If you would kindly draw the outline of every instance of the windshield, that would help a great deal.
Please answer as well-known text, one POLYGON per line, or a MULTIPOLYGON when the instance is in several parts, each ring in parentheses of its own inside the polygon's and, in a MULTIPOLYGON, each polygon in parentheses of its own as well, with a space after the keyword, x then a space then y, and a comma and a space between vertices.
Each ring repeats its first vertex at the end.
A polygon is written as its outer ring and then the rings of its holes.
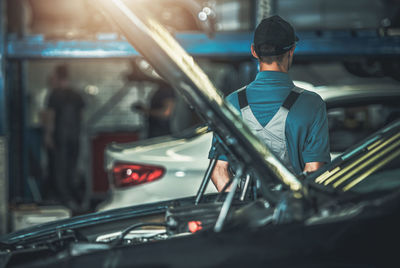
POLYGON ((314 183, 345 192, 366 193, 388 190, 394 190, 400 186, 400 135, 399 131, 400 125, 400 120, 378 132, 360 144, 347 151, 324 172, 316 177, 314 175, 309 179, 314 183))

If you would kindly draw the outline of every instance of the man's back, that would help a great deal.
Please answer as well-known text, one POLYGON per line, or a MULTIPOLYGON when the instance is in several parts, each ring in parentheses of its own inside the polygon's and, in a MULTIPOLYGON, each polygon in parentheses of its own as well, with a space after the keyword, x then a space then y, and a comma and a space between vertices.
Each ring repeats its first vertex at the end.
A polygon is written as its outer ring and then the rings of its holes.
MULTIPOLYGON (((285 131, 288 151, 291 162, 295 172, 298 173, 302 172, 306 162, 315 162, 319 161, 330 162, 329 152, 328 125, 326 119, 326 112, 325 105, 320 96, 313 92, 304 90, 290 109, 287 119, 285 131)), ((246 93, 249 105, 252 112, 259 123, 264 127, 270 122, 294 86, 294 85, 287 73, 269 71, 265 71, 259 73, 254 81, 247 86, 246 93)), ((237 91, 227 97, 227 99, 236 109, 240 111, 237 91)))

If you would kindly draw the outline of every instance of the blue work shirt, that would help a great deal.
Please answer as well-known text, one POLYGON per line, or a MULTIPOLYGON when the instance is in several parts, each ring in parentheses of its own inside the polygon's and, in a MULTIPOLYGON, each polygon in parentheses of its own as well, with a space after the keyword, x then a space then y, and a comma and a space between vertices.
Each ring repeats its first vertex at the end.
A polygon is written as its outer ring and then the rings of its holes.
MULTIPOLYGON (((308 90, 304 90, 290 109, 287 119, 285 129, 287 147, 291 163, 296 173, 301 173, 304 169, 305 163, 312 162, 330 162, 329 134, 325 103, 319 95, 308 90)), ((294 86, 293 82, 287 73, 272 71, 264 71, 258 73, 255 80, 247 86, 246 92, 249 105, 256 118, 262 126, 266 126, 278 110, 294 86)), ((234 92, 225 99, 229 102, 240 112, 240 109, 237 92, 234 92)), ((215 146, 216 140, 214 136, 212 147, 209 153, 210 159, 215 157, 215 146)), ((226 155, 222 155, 217 159, 227 161, 226 155)))

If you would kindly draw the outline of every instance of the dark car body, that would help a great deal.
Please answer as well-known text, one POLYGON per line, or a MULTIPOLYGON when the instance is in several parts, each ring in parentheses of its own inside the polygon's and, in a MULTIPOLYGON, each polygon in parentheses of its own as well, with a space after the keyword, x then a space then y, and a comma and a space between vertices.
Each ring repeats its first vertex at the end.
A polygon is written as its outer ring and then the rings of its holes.
MULTIPOLYGON (((83 243, 68 247, 60 255, 50 251, 36 251, 15 253, 8 260, 7 267, 65 267, 212 267, 391 267, 396 266, 396 247, 391 245, 395 245, 399 238, 397 229, 400 222, 398 215, 400 201, 398 195, 389 197, 378 206, 374 205, 369 205, 344 217, 336 216, 321 222, 308 223, 303 221, 280 225, 269 225, 257 228, 233 228, 220 233, 215 233, 211 230, 192 235, 157 242, 119 247, 112 249, 106 246, 91 247, 83 243)), ((4 257, 1 262, 6 263, 4 257)))
POLYGON ((212 161, 196 197, 101 212, 41 225, 9 234, 0 238, 0 267, 218 267, 259 266, 268 267, 372 267, 391 266, 396 259, 396 248, 391 246, 399 239, 400 133, 400 120, 392 123, 353 147, 318 172, 296 176, 290 172, 248 128, 217 91, 194 62, 159 24, 137 5, 130 11, 121 0, 99 0, 104 9, 125 34, 127 38, 171 84, 195 106, 222 142, 222 149, 234 166, 234 176, 230 193, 203 195, 214 161, 212 161), (242 177, 250 178, 254 181, 250 187, 239 188, 242 177))

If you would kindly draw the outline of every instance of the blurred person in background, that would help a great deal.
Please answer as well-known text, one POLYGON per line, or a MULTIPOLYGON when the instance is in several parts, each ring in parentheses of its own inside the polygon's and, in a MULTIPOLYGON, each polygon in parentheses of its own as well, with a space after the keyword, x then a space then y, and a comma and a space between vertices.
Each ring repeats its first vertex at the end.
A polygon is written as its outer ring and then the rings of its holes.
MULTIPOLYGON (((144 60, 138 60, 134 61, 131 61, 131 69, 129 73, 125 74, 126 83, 135 82, 150 82, 157 85, 157 89, 151 93, 149 105, 142 104, 142 100, 135 101, 131 106, 132 112, 141 114, 145 117, 147 124, 147 133, 146 137, 150 138, 169 135, 179 136, 183 131, 196 126, 202 122, 198 117, 194 110, 187 104, 183 97, 176 94, 171 85, 161 79, 147 62, 143 65, 144 60)), ((147 98, 146 92, 140 92, 143 99, 147 98)), ((146 90, 147 87, 142 86, 139 90, 146 90)))
POLYGON ((169 85, 164 82, 161 82, 159 87, 154 94, 151 99, 149 107, 147 107, 139 103, 133 103, 131 107, 133 112, 137 111, 143 113, 148 119, 148 132, 147 137, 150 138, 171 134, 171 117, 173 113, 176 104, 176 100, 175 95, 173 89, 169 85))
POLYGON ((43 115, 44 128, 45 132, 44 137, 44 143, 46 148, 48 159, 48 172, 47 177, 48 187, 47 192, 54 191, 53 195, 60 202, 74 211, 79 208, 74 193, 76 189, 74 189, 78 179, 77 164, 79 153, 79 144, 81 129, 82 112, 85 106, 84 100, 77 90, 72 87, 70 83, 68 66, 64 65, 57 65, 48 80, 50 89, 47 101, 46 109, 43 115))

